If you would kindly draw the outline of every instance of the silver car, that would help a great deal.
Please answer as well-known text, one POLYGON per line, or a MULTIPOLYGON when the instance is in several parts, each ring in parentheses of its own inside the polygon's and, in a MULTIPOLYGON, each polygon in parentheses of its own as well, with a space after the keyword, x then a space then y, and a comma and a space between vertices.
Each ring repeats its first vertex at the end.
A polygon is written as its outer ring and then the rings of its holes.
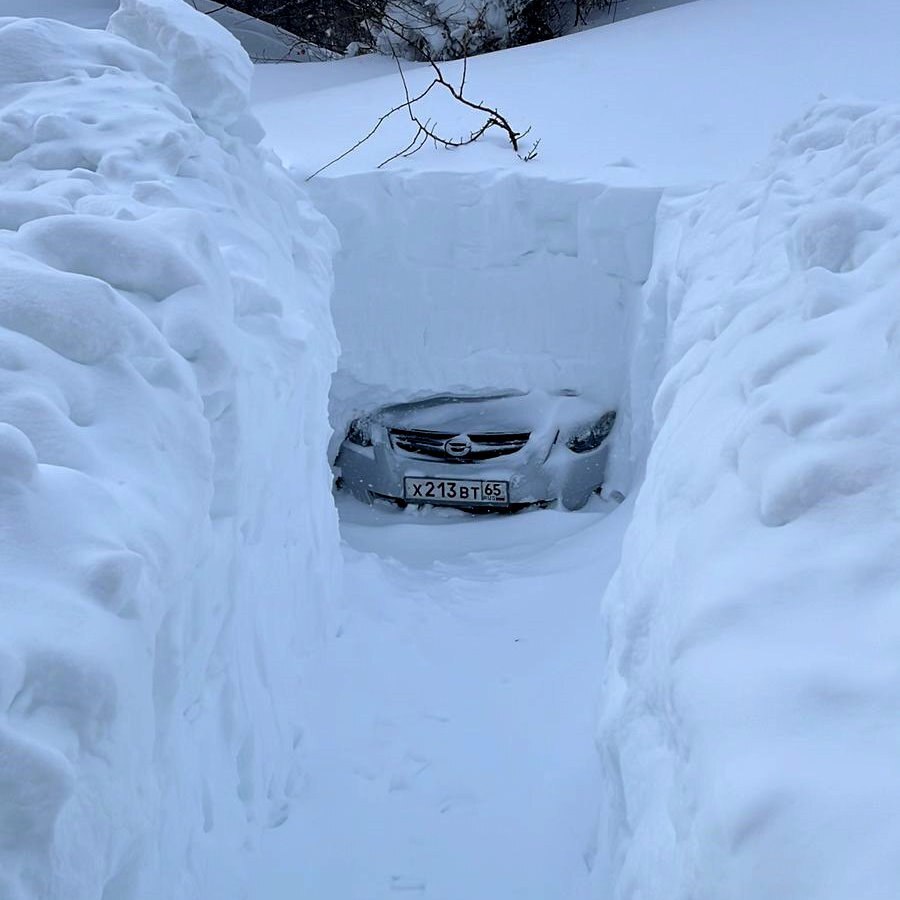
POLYGON ((351 421, 335 462, 337 485, 368 504, 380 498, 399 504, 438 504, 470 509, 517 509, 529 505, 559 502, 567 509, 580 509, 603 483, 608 453, 608 438, 615 422, 616 411, 598 408, 572 389, 551 393, 510 391, 485 395, 444 395, 382 407, 351 421))

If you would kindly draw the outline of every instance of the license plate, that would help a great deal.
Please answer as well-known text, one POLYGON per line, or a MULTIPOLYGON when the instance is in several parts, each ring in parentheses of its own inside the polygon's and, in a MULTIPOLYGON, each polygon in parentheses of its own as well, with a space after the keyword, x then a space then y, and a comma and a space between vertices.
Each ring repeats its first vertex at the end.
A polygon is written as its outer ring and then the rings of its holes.
POLYGON ((500 481, 465 480, 437 478, 404 477, 404 498, 416 502, 432 503, 477 504, 508 504, 508 482, 500 481))

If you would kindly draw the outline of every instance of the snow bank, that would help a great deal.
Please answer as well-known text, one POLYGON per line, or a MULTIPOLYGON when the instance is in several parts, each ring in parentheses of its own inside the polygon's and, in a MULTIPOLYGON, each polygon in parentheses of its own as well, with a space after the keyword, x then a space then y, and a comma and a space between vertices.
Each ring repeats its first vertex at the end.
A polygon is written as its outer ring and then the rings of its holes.
POLYGON ((610 818, 618 897, 711 899, 781 897, 829 900, 896 898, 900 892, 900 768, 897 586, 900 581, 900 421, 898 263, 900 256, 900 108, 823 101, 781 136, 770 159, 745 180, 695 197, 665 199, 644 320, 645 345, 665 337, 657 374, 647 352, 633 367, 634 402, 653 397, 643 438, 653 443, 620 567, 605 598, 612 643, 600 740, 615 796, 610 818))
POLYGON ((235 38, 208 16, 200 15, 186 3, 177 3, 172 0, 120 0, 119 8, 110 21, 108 30, 125 37, 135 45, 151 52, 166 65, 166 82, 200 123, 211 122, 223 125, 234 124, 246 110, 254 66, 235 38))
POLYGON ((336 564, 336 532, 325 457, 327 388, 337 350, 327 308, 333 233, 274 160, 247 141, 257 128, 246 116, 249 65, 233 39, 178 1, 125 0, 106 34, 40 19, 0 19, 0 648, 0 896, 7 898, 225 898, 239 896, 243 856, 259 829, 283 821, 301 778, 297 755, 303 732, 297 717, 298 658, 326 613, 336 564))
POLYGON ((314 200, 337 226, 343 248, 336 258, 333 312, 343 354, 332 390, 332 417, 336 432, 342 433, 349 418, 379 403, 449 390, 577 388, 614 405, 622 394, 625 344, 621 338, 629 307, 650 269, 658 191, 617 188, 588 183, 565 183, 486 173, 469 175, 424 173, 417 175, 378 174, 311 181, 314 200))

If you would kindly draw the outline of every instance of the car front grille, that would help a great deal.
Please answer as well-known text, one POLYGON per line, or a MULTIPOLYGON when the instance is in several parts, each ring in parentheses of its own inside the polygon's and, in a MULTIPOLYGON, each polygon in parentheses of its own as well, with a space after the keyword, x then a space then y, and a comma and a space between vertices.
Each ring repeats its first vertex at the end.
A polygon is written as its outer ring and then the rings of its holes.
POLYGON ((506 433, 472 434, 466 435, 471 446, 467 453, 459 455, 448 450, 447 445, 452 439, 462 437, 459 434, 418 430, 390 429, 391 446, 405 454, 450 463, 468 463, 484 461, 512 454, 522 449, 530 438, 530 433, 506 433))

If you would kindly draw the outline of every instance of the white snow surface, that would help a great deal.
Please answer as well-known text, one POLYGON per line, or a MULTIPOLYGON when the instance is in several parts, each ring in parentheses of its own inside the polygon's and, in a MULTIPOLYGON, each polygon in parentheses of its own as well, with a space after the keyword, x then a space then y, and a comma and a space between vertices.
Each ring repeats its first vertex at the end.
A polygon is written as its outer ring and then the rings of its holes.
POLYGON ((592 741, 603 651, 601 614, 595 589, 606 582, 616 562, 627 504, 608 514, 610 506, 598 499, 580 514, 547 509, 513 516, 471 517, 460 512, 369 510, 352 500, 341 502, 341 525, 346 544, 342 624, 336 636, 306 663, 304 771, 310 776, 291 820, 268 836, 255 897, 277 900, 311 897, 347 900, 393 900, 397 897, 546 900, 585 900, 603 896, 608 875, 598 827, 608 803, 601 765, 592 741))
POLYGON ((118 0, 0 0, 0 16, 8 17, 51 18, 73 24, 83 28, 105 29, 111 14, 118 8, 118 0))
POLYGON ((250 65, 234 39, 177 1, 125 0, 104 34, 45 19, 0 19, 0 527, 0 897, 75 899, 241 897, 248 856, 261 830, 283 821, 301 778, 297 757, 302 732, 296 704, 302 659, 321 635, 337 580, 337 534, 325 455, 328 382, 337 351, 328 311, 334 232, 270 155, 253 145, 259 130, 246 112, 250 65))
MULTIPOLYGON (((478 144, 452 151, 426 144, 417 155, 388 164, 391 170, 466 172, 513 169, 524 175, 565 181, 583 179, 605 184, 668 187, 737 178, 766 155, 773 137, 788 122, 799 118, 820 96, 900 102, 900 58, 895 50, 900 27, 900 5, 886 0, 791 0, 782 3, 751 0, 699 0, 542 43, 474 57, 468 63, 465 96, 500 110, 518 132, 531 127, 522 148, 540 138, 538 157, 527 164, 518 161, 501 131, 493 128, 478 144)), ((379 117, 405 98, 395 65, 390 59, 369 57, 310 66, 259 67, 254 86, 254 107, 271 143, 287 163, 305 175, 328 163, 363 138, 379 117), (296 122, 324 116, 328 125, 297 141, 296 122)), ((403 112, 386 123, 372 139, 326 172, 331 176, 367 172, 407 145, 416 132, 403 112)), ((435 89, 419 110, 450 138, 465 136, 484 121, 435 89)), ((421 90, 432 77, 428 66, 405 64, 411 91, 421 90)), ((449 80, 460 85, 461 63, 441 64, 449 80)))
POLYGON ((609 810, 617 882, 614 897, 690 900, 784 897, 830 900, 896 898, 900 889, 900 769, 897 584, 900 579, 900 480, 898 255, 900 251, 900 107, 823 101, 779 136, 773 154, 745 178, 693 198, 663 199, 654 269, 647 287, 647 322, 663 336, 661 359, 636 369, 634 396, 647 399, 649 459, 618 570, 605 597, 611 640, 599 739, 615 801, 609 810))
MULTIPOLYGON (((248 871, 252 897, 628 900, 894 900, 900 893, 897 562, 900 434, 897 420, 900 115, 895 44, 900 12, 887 0, 700 1, 559 41, 472 60, 469 88, 544 139, 538 160, 523 165, 495 137, 454 154, 429 148, 376 174, 374 166, 409 139, 393 128, 310 184, 341 240, 265 152, 246 110, 247 63, 226 36, 157 0, 127 0, 108 37, 42 21, 1 25, 0 368, 10 387, 3 391, 3 618, 0 655, 0 897, 239 897, 248 871), (335 426, 375 403, 453 388, 575 388, 620 401, 611 480, 630 497, 618 508, 598 497, 579 515, 548 510, 502 519, 341 505, 345 585, 336 609, 335 519, 327 493, 325 393, 336 350, 326 305, 335 251, 333 311, 342 352, 329 406, 335 426), (248 856, 267 824, 261 859, 248 856)), ((258 68, 254 94, 270 143, 303 176, 352 144, 399 93, 387 60, 359 59, 315 66, 258 68)))

